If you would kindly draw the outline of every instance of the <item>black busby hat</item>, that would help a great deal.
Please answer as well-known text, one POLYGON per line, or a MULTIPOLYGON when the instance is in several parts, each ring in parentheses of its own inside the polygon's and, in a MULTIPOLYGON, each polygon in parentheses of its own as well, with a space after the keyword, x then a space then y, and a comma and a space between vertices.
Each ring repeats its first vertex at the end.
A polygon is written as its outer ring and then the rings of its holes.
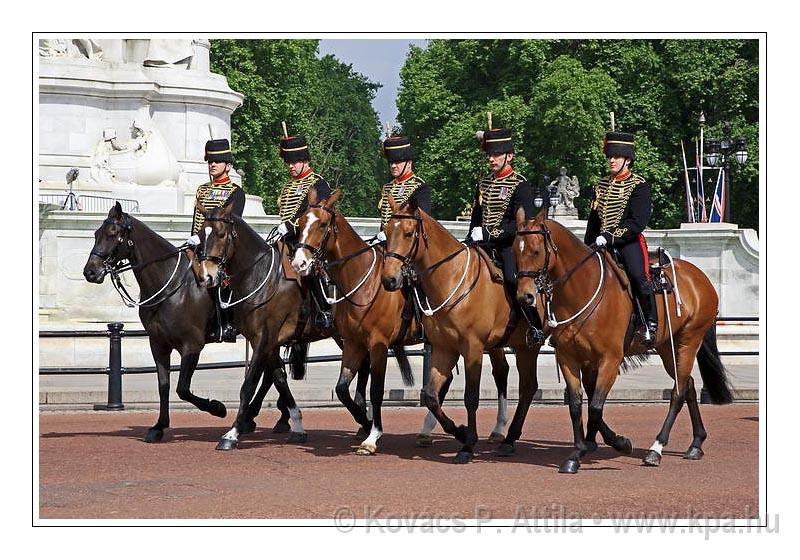
POLYGON ((413 160, 414 156, 409 139, 403 136, 391 136, 386 139, 383 144, 383 154, 389 163, 401 161, 406 161, 413 160))
POLYGON ((304 136, 300 135, 281 138, 280 143, 280 155, 285 163, 289 163, 299 161, 310 161, 310 154, 308 146, 304 136))
POLYGON ((624 157, 632 161, 635 159, 634 140, 634 135, 630 133, 618 132, 608 132, 605 137, 604 146, 604 152, 607 157, 612 156, 619 156, 624 157))
POLYGON ((481 142, 481 149, 488 154, 495 154, 512 153, 514 150, 512 136, 512 130, 508 128, 502 128, 498 129, 491 129, 483 131, 481 142))
POLYGON ((214 162, 228 162, 232 163, 234 161, 229 142, 227 139, 213 139, 206 142, 204 160, 214 162))

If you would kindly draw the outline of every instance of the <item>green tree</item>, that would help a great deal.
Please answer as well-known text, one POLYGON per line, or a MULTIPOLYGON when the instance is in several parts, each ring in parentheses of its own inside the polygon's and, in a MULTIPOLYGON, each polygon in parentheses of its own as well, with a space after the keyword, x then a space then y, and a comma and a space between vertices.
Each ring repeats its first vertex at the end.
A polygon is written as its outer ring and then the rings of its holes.
POLYGON ((232 146, 236 159, 236 167, 244 172, 244 187, 247 192, 263 197, 265 212, 277 213, 277 198, 281 187, 288 179, 278 148, 282 132, 281 121, 287 122, 290 134, 303 133, 308 141, 314 169, 326 177, 333 188, 342 187, 345 191, 342 207, 352 213, 377 215, 375 206, 378 162, 379 121, 370 103, 380 85, 371 82, 331 56, 317 58, 318 40, 212 40, 211 70, 226 76, 231 88, 244 94, 244 105, 231 115, 232 146))

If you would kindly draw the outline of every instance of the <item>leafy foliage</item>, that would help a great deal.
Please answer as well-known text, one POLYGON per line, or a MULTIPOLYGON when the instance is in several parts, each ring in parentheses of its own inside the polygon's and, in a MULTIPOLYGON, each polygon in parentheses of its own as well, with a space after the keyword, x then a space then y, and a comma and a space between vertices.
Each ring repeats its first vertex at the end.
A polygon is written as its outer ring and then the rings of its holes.
MULTIPOLYGON (((746 137, 750 156, 745 166, 732 165, 732 216, 740 226, 758 229, 758 109, 758 42, 754 40, 430 40, 426 49, 412 48, 401 71, 401 86, 397 103, 403 132, 411 137, 419 157, 416 170, 433 186, 433 211, 439 218, 452 218, 470 201, 475 180, 488 169, 474 138, 475 131, 486 127, 485 112, 492 111, 494 126, 513 126, 515 133, 515 168, 536 184, 544 182, 543 175, 555 176, 562 165, 579 178, 583 191, 576 203, 585 218, 591 187, 607 170, 601 142, 609 125, 609 111, 614 111, 618 130, 634 132, 637 138, 637 158, 634 169, 648 179, 654 192, 654 212, 650 227, 675 227, 686 220, 680 142, 683 138, 690 147, 698 133, 698 114, 704 110, 707 122, 705 138, 719 137, 723 121, 732 121, 732 137, 746 137)), ((714 173, 707 173, 706 197, 712 197, 714 173)))
POLYGON ((317 58, 318 40, 212 40, 211 70, 226 76, 231 88, 245 95, 244 105, 232 114, 232 147, 236 160, 236 167, 244 172, 243 186, 246 192, 262 196, 267 213, 276 213, 278 193, 289 177, 277 150, 282 133, 281 122, 286 120, 290 134, 303 133, 309 144, 313 168, 327 179, 332 188, 343 188, 345 193, 341 206, 347 214, 376 215, 377 189, 382 177, 378 173, 381 162, 379 147, 380 124, 371 103, 380 84, 371 82, 331 56, 317 58))

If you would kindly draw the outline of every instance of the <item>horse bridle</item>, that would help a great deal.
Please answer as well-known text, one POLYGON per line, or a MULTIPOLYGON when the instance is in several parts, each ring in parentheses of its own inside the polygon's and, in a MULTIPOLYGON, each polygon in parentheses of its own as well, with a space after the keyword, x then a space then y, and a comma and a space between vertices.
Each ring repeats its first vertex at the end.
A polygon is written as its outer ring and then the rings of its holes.
POLYGON ((208 255, 206 253, 206 247, 208 236, 206 235, 203 245, 197 247, 197 257, 200 262, 207 261, 215 262, 219 266, 223 266, 227 260, 228 254, 227 256, 228 250, 231 240, 237 237, 236 231, 234 227, 234 220, 230 218, 214 217, 205 216, 205 220, 209 222, 222 222, 232 225, 230 234, 226 238, 222 253, 220 256, 208 255))
POLYGON ((424 241, 426 249, 428 245, 428 236, 424 229, 423 220, 417 211, 413 214, 392 214, 389 219, 410 220, 416 220, 413 244, 407 255, 401 255, 395 252, 385 251, 385 257, 395 258, 401 261, 403 268, 410 267, 416 259, 420 244, 420 238, 424 241))
POLYGON ((550 231, 543 221, 540 230, 518 230, 515 235, 525 236, 530 235, 542 235, 544 242, 545 259, 543 265, 540 269, 534 271, 530 270, 519 270, 515 273, 517 278, 524 277, 533 278, 538 290, 548 294, 552 293, 555 283, 550 280, 548 274, 550 258, 550 252, 548 245, 552 247, 554 253, 558 254, 558 250, 553 240, 550 231))
POLYGON ((309 244, 305 243, 296 243, 295 248, 302 248, 308 250, 311 254, 312 260, 322 261, 322 254, 328 242, 331 231, 337 232, 338 230, 336 224, 336 214, 333 209, 320 204, 311 204, 306 207, 308 208, 321 209, 327 212, 331 215, 331 226, 326 229, 319 247, 316 248, 309 244))
POLYGON ((95 256, 101 259, 106 272, 123 272, 131 268, 133 263, 131 262, 133 253, 131 249, 135 243, 130 238, 130 233, 133 229, 130 216, 123 213, 124 222, 109 218, 104 219, 103 225, 113 225, 118 226, 121 230, 117 238, 117 242, 111 250, 106 253, 101 252, 94 247, 90 252, 90 256, 95 256), (122 246, 128 246, 128 255, 120 256, 116 255, 122 246), (124 260, 128 260, 130 264, 117 269, 117 265, 124 260))

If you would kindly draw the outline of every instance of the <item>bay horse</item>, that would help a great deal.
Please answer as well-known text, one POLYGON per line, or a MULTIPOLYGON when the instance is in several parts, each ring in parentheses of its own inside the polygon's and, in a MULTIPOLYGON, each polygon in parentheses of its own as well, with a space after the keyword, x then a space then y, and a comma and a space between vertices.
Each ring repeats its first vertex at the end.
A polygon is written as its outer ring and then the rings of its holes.
MULTIPOLYGON (((235 318, 238 327, 253 347, 253 355, 246 371, 240 392, 240 406, 232 429, 222 436, 217 446, 218 451, 237 448, 240 434, 248 433, 253 396, 262 373, 265 377, 257 398, 273 383, 279 393, 279 401, 287 407, 292 422, 289 442, 302 443, 308 439, 302 423, 302 413, 289 389, 279 347, 290 343, 294 349, 307 348, 309 343, 334 336, 341 347, 341 341, 333 329, 318 330, 310 319, 301 316, 303 294, 298 282, 285 278, 283 269, 289 262, 283 255, 282 242, 277 249, 266 241, 241 218, 235 215, 230 204, 208 210, 198 203, 198 209, 205 218, 199 232, 198 267, 200 285, 207 288, 220 285, 224 277, 228 278, 233 292, 239 299, 223 303, 230 306, 238 305, 235 318)), ((363 363, 358 371, 357 405, 366 415, 365 394, 369 363, 363 363)), ((299 380, 305 372, 302 361, 296 352, 294 363, 300 374, 292 376, 299 380)))
MULTIPOLYGON (((625 358, 644 354, 647 349, 642 341, 626 336, 634 305, 627 291, 627 279, 605 251, 586 245, 564 226, 547 218, 545 209, 528 221, 523 211, 516 214, 517 230, 514 245, 518 268, 518 298, 522 304, 536 304, 551 329, 551 338, 555 340, 557 360, 566 380, 575 447, 558 471, 564 473, 577 473, 582 455, 596 449, 595 437, 599 431, 605 443, 623 453, 632 452, 630 440, 613 432, 603 421, 603 407, 625 358), (585 436, 581 417, 581 376, 588 400, 588 418, 585 436), (632 341, 626 348, 626 338, 632 341)), ((674 422, 684 403, 688 406, 693 432, 693 439, 683 458, 697 460, 703 457, 702 444, 707 436, 701 417, 691 371, 696 357, 703 382, 713 404, 724 404, 732 402, 730 386, 717 349, 715 325, 719 302, 715 289, 705 274, 688 261, 670 258, 673 265, 661 268, 672 288, 674 306, 657 289, 658 330, 654 346, 667 372, 674 380, 668 413, 660 431, 644 460, 646 466, 658 466, 674 422)))
MULTIPOLYGON (((159 399, 159 417, 143 438, 146 443, 155 443, 163 439, 165 429, 169 427, 170 353, 175 349, 181 357, 177 394, 181 399, 214 416, 225 417, 227 412, 224 404, 217 400, 198 397, 191 392, 191 382, 200 354, 206 343, 206 329, 215 312, 214 305, 206 289, 199 287, 190 268, 192 259, 142 222, 124 212, 118 201, 110 210, 106 218, 94 234, 95 242, 82 273, 88 282, 102 284, 107 274, 111 276, 117 290, 129 306, 137 306, 141 322, 148 335, 151 352, 157 368, 159 399), (132 270, 140 289, 140 302, 129 296, 120 282, 118 274, 128 269, 132 270)), ((251 432, 255 427, 254 419, 262 404, 258 399, 249 410, 245 429, 251 432)), ((282 431, 288 429, 288 410, 282 403, 277 403, 283 414, 273 430, 282 431)))
POLYGON ((461 465, 472 460, 477 439, 476 412, 478 407, 483 353, 486 348, 501 353, 507 345, 515 350, 520 379, 518 404, 506 437, 498 449, 498 454, 507 455, 513 452, 515 441, 520 437, 525 418, 538 386, 536 367, 540 345, 530 348, 525 343, 527 324, 520 312, 515 325, 512 320, 514 305, 502 282, 494 281, 488 265, 475 246, 466 246, 453 237, 440 223, 418 208, 413 202, 398 205, 390 194, 389 203, 392 214, 385 228, 387 243, 382 279, 385 288, 390 291, 399 289, 410 266, 414 268, 429 301, 437 302, 436 310, 428 307, 422 320, 432 346, 432 369, 429 381, 422 391, 422 400, 439 422, 445 432, 455 436, 463 445, 453 461, 461 465), (443 412, 442 403, 446 389, 459 356, 463 356, 465 367, 465 406, 467 410, 468 426, 458 426, 443 412))
MULTIPOLYGON (((384 263, 382 246, 370 246, 362 239, 336 207, 342 193, 338 189, 327 198, 321 200, 313 187, 308 193, 308 208, 298 221, 298 240, 292 266, 298 273, 308 274, 314 262, 323 267, 342 297, 335 298, 334 309, 337 328, 344 341, 340 376, 336 386, 336 395, 358 421, 359 412, 348 391, 356 368, 368 354, 370 366, 370 400, 373 415, 372 422, 362 424, 369 434, 355 453, 363 455, 374 455, 377 451, 377 444, 383 432, 381 408, 383 398, 387 355, 387 349, 392 348, 396 355, 404 352, 403 346, 423 342, 413 336, 416 329, 416 318, 412 315, 405 325, 402 319, 406 299, 401 291, 387 291, 380 280, 384 263)), ((501 348, 492 354, 492 359, 503 361, 492 371, 498 378, 499 397, 498 422, 492 433, 492 442, 501 437, 506 421, 505 401, 508 366, 501 348)), ((430 443, 430 434, 437 420, 429 412, 417 439, 419 445, 424 446, 430 443)), ((401 367, 401 374, 407 387, 414 384, 413 375, 406 361, 401 367)))

